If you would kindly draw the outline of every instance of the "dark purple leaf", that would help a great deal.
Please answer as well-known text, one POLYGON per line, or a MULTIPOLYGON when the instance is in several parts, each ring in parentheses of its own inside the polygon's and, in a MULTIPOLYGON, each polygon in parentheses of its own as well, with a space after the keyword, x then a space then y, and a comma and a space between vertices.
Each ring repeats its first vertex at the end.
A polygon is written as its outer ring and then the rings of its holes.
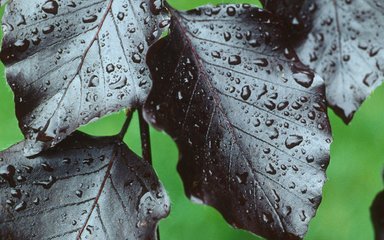
POLYGON ((263 4, 264 8, 274 13, 279 16, 284 23, 287 34, 292 41, 298 42, 301 37, 305 36, 308 32, 311 26, 311 19, 307 19, 312 15, 308 14, 302 14, 306 11, 311 8, 305 4, 309 4, 310 1, 305 2, 305 0, 282 0, 278 1, 272 0, 261 0, 260 2, 263 4))
MULTIPOLYGON (((384 191, 383 191, 378 194, 374 200, 370 209, 371 211, 371 217, 375 232, 375 239, 378 240, 384 240, 384 191)), ((383 180, 384 178, 384 171, 383 173, 383 180)))
POLYGON ((282 33, 284 27, 269 13, 246 4, 202 8, 191 12, 179 12, 172 9, 171 34, 155 44, 149 50, 147 61, 154 80, 154 85, 145 106, 147 120, 156 127, 163 129, 175 139, 180 151, 180 161, 178 169, 183 179, 186 193, 193 200, 213 206, 219 210, 231 225, 273 239, 298 239, 304 236, 321 200, 321 192, 325 179, 325 170, 329 161, 330 129, 326 111, 323 81, 299 61, 295 53, 285 45, 286 40, 282 33))
POLYGON ((264 6, 268 9, 283 17, 287 23, 298 23, 299 27, 291 26, 293 36, 291 41, 303 62, 322 75, 326 82, 327 101, 343 119, 348 124, 351 120, 355 112, 371 92, 381 84, 384 79, 384 52, 383 48, 384 30, 384 3, 379 0, 297 0, 293 1, 281 0, 263 0, 264 6), (299 36, 294 32, 296 28, 305 29, 305 35, 299 36))
POLYGON ((5 32, 1 57, 6 66, 7 79, 15 94, 16 111, 22 131, 27 139, 25 151, 28 156, 36 154, 62 140, 80 126, 109 113, 128 107, 135 107, 142 104, 146 98, 152 83, 144 60, 148 47, 161 33, 159 27, 165 27, 167 22, 162 20, 162 15, 157 15, 162 3, 158 0, 146 0, 140 1, 124 0, 114 1, 110 0, 90 1, 51 0, 47 1, 35 0, 13 0, 7 6, 3 20, 5 32))
POLYGON ((158 221, 168 215, 170 203, 165 191, 159 182, 154 171, 148 163, 142 160, 132 152, 121 142, 114 137, 102 138, 95 138, 77 132, 59 144, 53 149, 31 159, 25 158, 22 153, 23 143, 18 144, 0 154, 0 239, 76 239, 80 237, 84 239, 138 239, 142 240, 155 239, 155 230, 158 221))

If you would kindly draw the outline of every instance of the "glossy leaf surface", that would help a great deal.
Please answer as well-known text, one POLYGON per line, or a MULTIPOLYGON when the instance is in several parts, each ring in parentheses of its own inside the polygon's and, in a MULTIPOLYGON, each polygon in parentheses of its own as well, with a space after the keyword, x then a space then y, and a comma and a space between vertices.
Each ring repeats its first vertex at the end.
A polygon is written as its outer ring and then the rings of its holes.
POLYGON ((168 215, 170 203, 165 191, 159 182, 151 166, 139 158, 122 143, 114 137, 102 138, 96 138, 76 132, 54 148, 37 157, 26 159, 21 152, 24 144, 20 143, 0 153, 0 233, 1 239, 104 239, 138 239, 142 240, 155 239, 155 230, 158 221, 168 215))
POLYGON ((231 225, 271 239, 300 239, 306 233, 310 219, 314 216, 321 199, 321 190, 326 178, 325 171, 329 161, 330 130, 326 112, 323 81, 299 61, 294 51, 286 46, 283 25, 268 12, 244 4, 202 8, 194 11, 182 12, 172 10, 171 34, 151 47, 147 59, 154 81, 154 85, 146 104, 146 119, 156 127, 164 130, 174 138, 180 150, 180 160, 178 169, 183 179, 186 193, 192 200, 213 206, 219 210, 231 225))
POLYGON ((4 28, 4 36, 1 57, 6 66, 7 80, 15 94, 16 109, 20 127, 27 140, 26 155, 34 155, 62 140, 80 126, 111 112, 118 111, 123 108, 140 106, 146 98, 152 83, 144 60, 148 47, 161 33, 161 28, 166 26, 167 21, 163 21, 159 11, 162 6, 159 0, 142 0, 138 1, 124 0, 115 1, 111 0, 87 1, 51 0, 47 1, 33 0, 13 0, 7 5, 3 20, 4 28))
POLYGON ((384 52, 383 48, 384 30, 384 2, 377 0, 343 0, 339 1, 329 0, 297 0, 293 1, 279 0, 263 0, 264 6, 269 10, 284 18, 287 24, 291 25, 291 35, 294 35, 290 39, 302 61, 307 64, 323 77, 326 83, 327 101, 343 119, 346 123, 350 122, 355 112, 366 98, 384 81, 384 52), (304 34, 298 35, 296 29, 305 29, 304 34))

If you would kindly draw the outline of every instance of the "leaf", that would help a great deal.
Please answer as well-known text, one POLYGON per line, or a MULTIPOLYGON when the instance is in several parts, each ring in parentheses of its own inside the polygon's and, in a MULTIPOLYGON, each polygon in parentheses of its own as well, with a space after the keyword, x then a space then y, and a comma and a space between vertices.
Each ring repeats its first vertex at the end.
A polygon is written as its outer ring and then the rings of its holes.
POLYGON ((167 20, 162 20, 162 15, 157 15, 162 7, 159 0, 145 0, 141 1, 123 0, 116 1, 110 0, 88 1, 50 0, 46 1, 34 0, 27 1, 13 0, 7 7, 4 17, 5 31, 1 59, 6 64, 7 79, 15 94, 16 110, 21 129, 27 139, 25 153, 29 156, 34 155, 58 143, 80 126, 112 112, 119 111, 120 109, 140 106, 146 98, 151 86, 151 80, 144 60, 149 45, 160 35, 161 27, 166 27, 167 20))
POLYGON ((321 192, 325 179, 325 170, 329 161, 330 129, 326 112, 323 81, 299 61, 293 51, 286 47, 281 25, 269 12, 246 5, 207 6, 191 12, 179 12, 172 9, 171 35, 154 44, 148 52, 147 61, 154 80, 154 86, 145 105, 146 120, 158 128, 164 130, 174 138, 180 150, 180 160, 178 168, 183 180, 186 192, 191 199, 217 208, 229 223, 238 228, 244 229, 271 239, 301 239, 307 231, 309 220, 314 216, 321 199, 321 192))
POLYGON ((157 178, 155 173, 149 164, 140 159, 121 142, 114 137, 97 138, 76 132, 54 148, 39 156, 29 159, 25 158, 22 153, 23 143, 18 144, 0 154, 0 230, 0 239, 133 239, 143 240, 155 239, 155 230, 158 221, 168 215, 170 203, 167 194, 157 178))
MULTIPOLYGON (((375 239, 378 240, 383 240, 384 238, 384 191, 381 191, 375 198, 372 204, 370 209, 371 213, 371 217, 375 232, 375 239)), ((384 171, 383 173, 383 180, 384 178, 384 171)))
POLYGON ((384 28, 384 4, 378 0, 345 0, 341 1, 325 0, 297 0, 293 1, 271 0, 263 0, 265 7, 281 16, 285 19, 289 19, 297 25, 304 24, 307 29, 306 35, 299 37, 292 37, 291 40, 296 47, 296 51, 302 60, 321 75, 326 82, 327 101, 343 119, 347 124, 351 121, 355 112, 366 98, 381 84, 384 78, 384 52, 383 48, 384 28))

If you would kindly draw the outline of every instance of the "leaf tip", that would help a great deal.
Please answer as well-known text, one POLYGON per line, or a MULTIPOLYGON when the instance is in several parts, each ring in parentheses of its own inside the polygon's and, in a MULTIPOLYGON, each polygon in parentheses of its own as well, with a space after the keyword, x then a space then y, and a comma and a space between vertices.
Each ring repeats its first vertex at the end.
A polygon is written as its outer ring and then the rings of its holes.
POLYGON ((26 140, 24 144, 23 151, 24 156, 29 158, 37 155, 42 152, 45 147, 45 145, 44 143, 40 141, 36 141, 26 140))

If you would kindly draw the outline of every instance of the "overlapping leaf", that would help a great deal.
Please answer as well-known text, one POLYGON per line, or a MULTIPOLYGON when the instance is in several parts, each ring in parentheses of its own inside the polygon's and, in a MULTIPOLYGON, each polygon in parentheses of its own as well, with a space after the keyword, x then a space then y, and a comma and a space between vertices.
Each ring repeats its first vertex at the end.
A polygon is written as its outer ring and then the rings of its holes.
POLYGON ((155 83, 145 106, 146 119, 154 125, 168 132, 177 142, 180 152, 179 171, 183 179, 187 195, 196 201, 211 205, 218 209, 232 225, 272 239, 301 239, 306 232, 310 219, 314 216, 321 199, 321 190, 326 178, 324 172, 329 162, 330 129, 326 112, 323 81, 299 61, 295 53, 285 45, 284 27, 268 12, 244 4, 202 8, 189 12, 179 12, 172 9, 171 34, 152 46, 147 59, 155 83))
MULTIPOLYGON (((371 209, 371 217, 375 232, 375 239, 378 240, 383 240, 384 238, 384 191, 381 191, 375 198, 373 202, 370 211, 371 209)), ((383 173, 383 180, 384 178, 384 171, 383 173)))
POLYGON ((145 62, 145 58, 148 47, 158 35, 167 22, 159 13, 162 6, 159 0, 142 0, 138 1, 126 0, 115 1, 111 0, 87 1, 53 0, 44 1, 36 0, 13 0, 7 6, 3 21, 5 31, 1 58, 6 66, 7 79, 15 94, 17 116, 23 133, 27 139, 26 155, 34 155, 44 149, 54 145, 80 126, 111 112, 128 107, 134 107, 143 103, 151 86, 151 82, 145 62))
POLYGON ((293 36, 290 41, 294 44, 299 55, 303 62, 317 71, 326 80, 327 101, 346 122, 350 122, 355 112, 374 89, 380 85, 384 79, 384 52, 383 48, 384 30, 384 2, 377 0, 344 0, 340 1, 330 0, 297 0, 293 1, 277 0, 263 0, 264 6, 285 19, 287 24, 291 24, 291 29, 293 36), (298 36, 295 29, 306 29, 305 35, 298 36))
POLYGON ((0 239, 113 239, 139 239, 144 240, 155 239, 155 231, 158 220, 168 215, 170 203, 168 197, 149 164, 140 159, 121 142, 114 137, 104 138, 95 138, 80 133, 76 133, 52 149, 37 157, 30 159, 25 158, 22 153, 22 142, 1 153, 0 154, 0 239))

